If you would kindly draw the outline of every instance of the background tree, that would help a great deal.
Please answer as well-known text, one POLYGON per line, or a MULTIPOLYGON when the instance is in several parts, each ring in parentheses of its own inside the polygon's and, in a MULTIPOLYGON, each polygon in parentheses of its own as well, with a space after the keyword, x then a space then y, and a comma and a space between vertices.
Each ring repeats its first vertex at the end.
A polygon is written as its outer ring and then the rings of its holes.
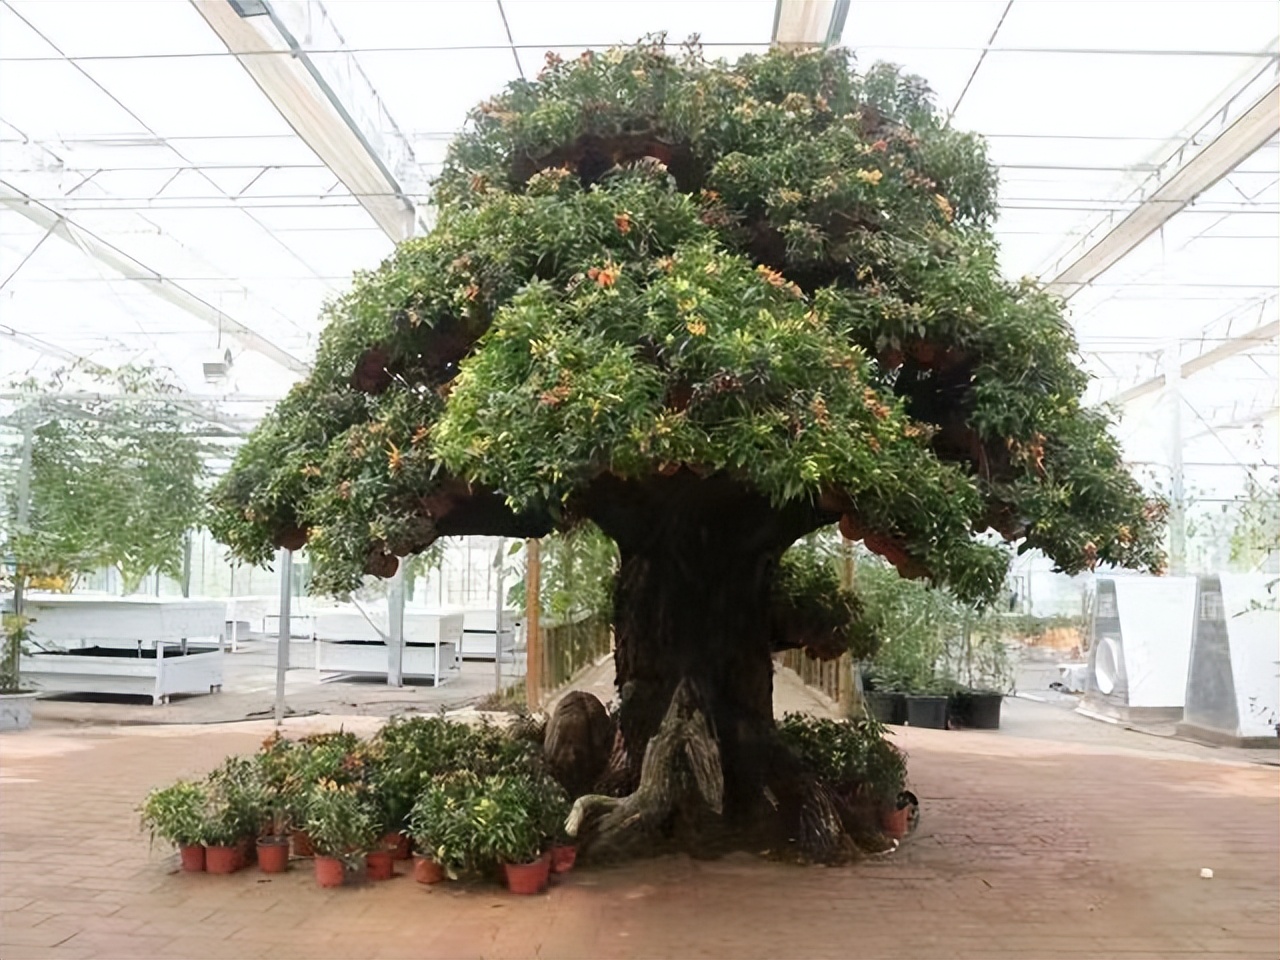
POLYGON ((276 545, 309 547, 320 588, 341 591, 447 534, 534 536, 591 519, 619 546, 614 604, 623 767, 643 794, 621 819, 608 812, 593 831, 602 847, 665 837, 687 847, 743 843, 833 857, 851 829, 776 735, 771 706, 772 652, 816 635, 777 627, 775 580, 782 554, 796 539, 833 522, 910 577, 928 577, 970 602, 993 596, 1005 575, 1007 552, 974 536, 989 530, 1046 552, 1068 573, 1106 563, 1159 569, 1159 505, 1145 503, 1098 411, 1080 406, 1086 377, 1074 364, 1075 343, 1059 302, 1030 283, 1002 280, 989 227, 996 205, 996 178, 980 138, 953 130, 933 108, 925 83, 883 65, 856 75, 846 52, 779 52, 708 64, 694 47, 671 56, 660 41, 564 61, 550 54, 543 74, 479 106, 451 148, 435 193, 439 221, 330 304, 315 370, 259 427, 216 492, 213 531, 243 559, 265 563, 276 545), (663 749, 641 763, 666 717, 663 749))
POLYGON ((180 405, 179 392, 162 371, 146 366, 128 366, 114 371, 74 369, 59 371, 47 382, 22 383, 15 419, 30 422, 32 436, 28 522, 24 530, 17 525, 19 456, 0 469, 0 501, 6 505, 6 522, 0 533, 0 552, 16 559, 22 576, 70 587, 76 576, 109 566, 118 569, 126 593, 136 590, 148 574, 157 571, 175 579, 181 577, 185 536, 202 517, 204 448, 194 433, 191 414, 180 405))

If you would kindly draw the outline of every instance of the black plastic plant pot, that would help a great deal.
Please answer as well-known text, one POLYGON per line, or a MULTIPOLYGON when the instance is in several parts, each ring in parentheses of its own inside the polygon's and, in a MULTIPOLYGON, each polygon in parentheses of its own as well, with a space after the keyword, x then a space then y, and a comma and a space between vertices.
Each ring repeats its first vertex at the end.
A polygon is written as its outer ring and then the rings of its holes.
POLYGON ((988 692, 967 693, 966 696, 964 725, 974 729, 998 729, 1000 725, 1000 717, 1003 694, 988 692))
POLYGON ((903 693, 875 690, 864 693, 869 713, 882 724, 902 725, 906 720, 906 698, 903 693))
POLYGON ((908 695, 906 699, 907 721, 910 726, 934 729, 946 729, 948 699, 946 696, 916 695, 908 695))

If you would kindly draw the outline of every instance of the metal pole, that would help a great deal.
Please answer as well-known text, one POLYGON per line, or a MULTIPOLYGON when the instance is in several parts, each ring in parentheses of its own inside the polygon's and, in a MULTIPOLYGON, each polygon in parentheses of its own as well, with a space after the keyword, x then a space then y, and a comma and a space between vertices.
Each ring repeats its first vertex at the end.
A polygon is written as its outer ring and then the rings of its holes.
POLYGON ((387 686, 399 687, 403 685, 402 672, 404 640, 405 588, 404 583, 406 567, 409 557, 400 558, 397 569, 390 581, 387 600, 388 608, 388 636, 387 640, 388 654, 387 686))
POLYGON ((526 674, 525 678, 527 707, 531 711, 537 710, 540 703, 541 668, 542 660, 539 616, 540 594, 540 541, 534 538, 526 540, 526 674))
POLYGON ((1169 409, 1169 460, 1171 475, 1171 499, 1168 523, 1170 535, 1170 554, 1169 573, 1177 577, 1186 573, 1186 527, 1182 430, 1181 367, 1177 343, 1167 346, 1163 354, 1166 387, 1165 394, 1169 409))
POLYGON ((495 693, 500 693, 502 688, 501 646, 504 606, 504 595, 505 537, 500 535, 495 558, 496 572, 496 586, 497 596, 495 604, 495 669, 494 673, 495 687, 495 693))
POLYGON ((274 710, 275 726, 281 726, 285 712, 285 690, 286 676, 289 664, 289 649, 291 634, 291 620, 292 569, 293 561, 292 551, 280 550, 280 602, 275 701, 274 710))
MULTIPOLYGON (((29 525, 33 440, 33 427, 30 412, 24 409, 22 419, 23 439, 17 480, 16 533, 26 533, 29 525)), ((26 572, 20 556, 15 558, 13 613, 20 631, 24 611, 24 599, 26 572)), ((20 674, 22 649, 19 641, 15 639, 11 642, 16 649, 12 650, 12 682, 15 690, 21 690, 20 674)), ((10 642, 0 630, 0 638, 4 638, 6 645, 10 642)), ((7 658, 11 650, 4 650, 7 658)))

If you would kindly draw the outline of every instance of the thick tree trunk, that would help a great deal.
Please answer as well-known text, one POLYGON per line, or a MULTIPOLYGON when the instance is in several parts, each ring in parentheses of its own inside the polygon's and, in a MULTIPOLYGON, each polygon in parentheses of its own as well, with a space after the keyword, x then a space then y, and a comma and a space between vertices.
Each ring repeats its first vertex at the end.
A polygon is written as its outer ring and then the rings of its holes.
POLYGON ((622 559, 615 590, 616 681, 621 698, 620 728, 631 795, 620 810, 617 801, 598 801, 610 813, 593 821, 590 801, 578 810, 587 849, 612 856, 668 847, 704 855, 739 848, 833 859, 843 831, 828 797, 777 739, 772 708, 774 632, 770 613, 771 594, 781 554, 796 538, 831 519, 810 509, 777 510, 763 498, 728 481, 682 474, 634 485, 616 483, 592 503, 591 515, 618 543, 622 559), (707 784, 709 764, 721 780, 719 792, 707 784))

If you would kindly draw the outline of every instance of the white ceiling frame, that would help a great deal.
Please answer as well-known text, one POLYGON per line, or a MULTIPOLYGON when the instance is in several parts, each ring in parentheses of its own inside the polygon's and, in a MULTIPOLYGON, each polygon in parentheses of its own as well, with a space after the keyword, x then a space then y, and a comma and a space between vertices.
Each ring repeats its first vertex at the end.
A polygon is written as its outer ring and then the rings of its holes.
POLYGON ((291 372, 302 374, 310 372, 310 365, 247 326, 231 317, 179 284, 167 279, 162 275, 46 204, 34 199, 12 185, 0 179, 0 205, 17 213, 81 250, 93 259, 129 280, 137 282, 154 295, 194 317, 225 333, 248 349, 261 354, 291 372))
POLYGON ((1078 240, 1044 274, 1053 276, 1047 288, 1067 300, 1125 257, 1163 225, 1280 132, 1280 85, 1275 78, 1275 67, 1271 64, 1246 84, 1130 196, 1140 204, 1118 220, 1121 211, 1116 210, 1078 240), (1232 106, 1243 97, 1255 96, 1250 106, 1227 123, 1232 106), (1206 141, 1215 125, 1221 128, 1206 141))
POLYGON ((190 0, 194 6, 290 126, 354 196, 388 237, 398 243, 414 235, 420 223, 413 197, 426 194, 425 180, 408 139, 401 133, 351 52, 328 53, 321 59, 308 53, 308 48, 343 51, 346 45, 320 0, 278 0, 232 3, 227 0, 190 0))
POLYGON ((820 46, 830 46, 839 44, 850 6, 850 0, 777 0, 771 43, 784 48, 802 48, 820 46))

